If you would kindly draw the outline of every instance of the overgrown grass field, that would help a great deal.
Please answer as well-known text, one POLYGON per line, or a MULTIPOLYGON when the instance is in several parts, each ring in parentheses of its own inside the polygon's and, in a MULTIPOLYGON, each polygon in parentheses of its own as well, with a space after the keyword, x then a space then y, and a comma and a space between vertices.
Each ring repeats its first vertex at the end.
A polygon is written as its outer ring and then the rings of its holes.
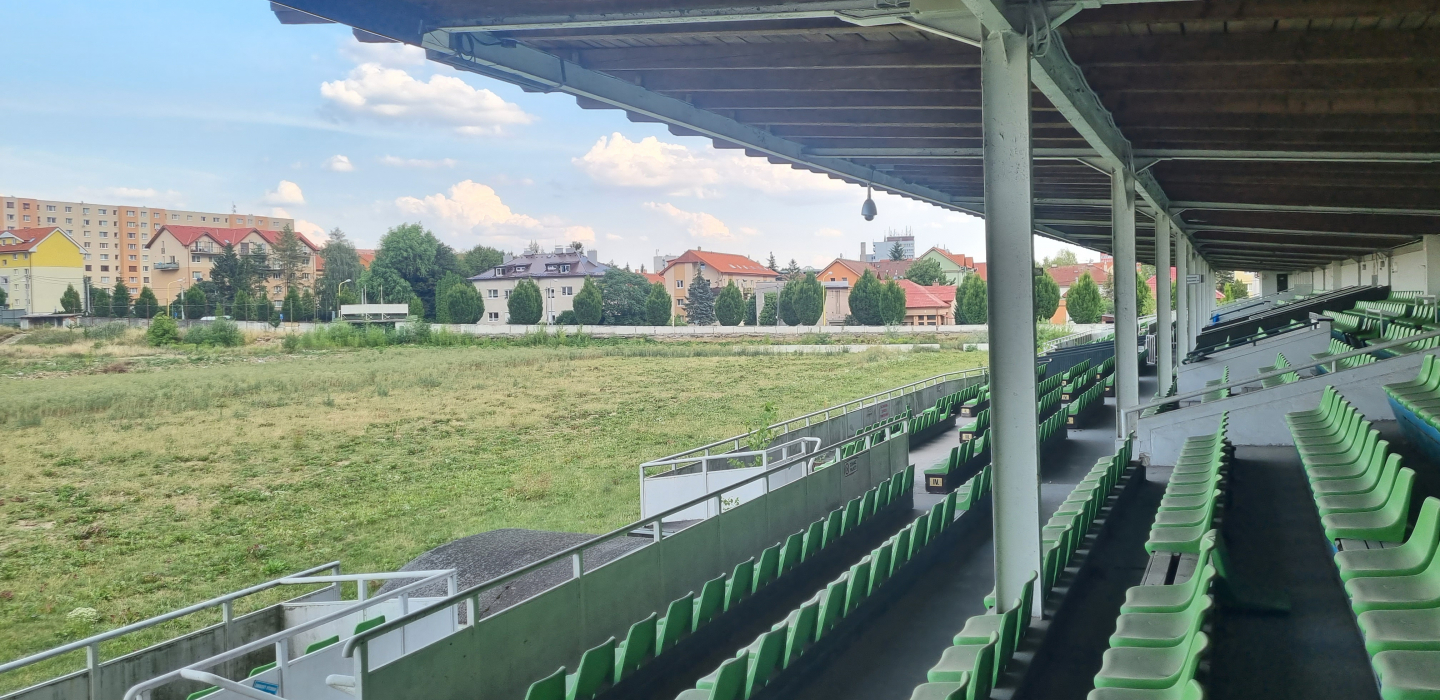
MULTIPOLYGON (((0 660, 9 660, 335 558, 350 572, 394 569, 430 547, 500 526, 602 533, 638 517, 638 463, 738 433, 772 401, 781 416, 793 416, 940 373, 983 364, 985 353, 957 351, 812 355, 737 355, 731 347, 638 344, 583 348, 398 347, 317 352, 172 355, 119 372, 19 373, 0 382, 0 660)), ((219 618, 197 615, 105 646, 105 659, 219 618)), ((84 663, 81 654, 0 677, 0 693, 84 663)), ((278 596, 258 596, 246 609, 274 601, 278 596)))

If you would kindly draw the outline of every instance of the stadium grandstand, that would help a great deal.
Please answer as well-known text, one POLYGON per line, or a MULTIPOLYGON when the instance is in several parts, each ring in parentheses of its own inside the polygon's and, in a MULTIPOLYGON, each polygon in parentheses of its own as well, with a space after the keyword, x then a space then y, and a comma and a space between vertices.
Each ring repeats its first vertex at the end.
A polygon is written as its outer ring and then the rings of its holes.
MULTIPOLYGON (((1252 699, 1440 699, 1440 361, 1440 208, 1439 6, 1432 0, 807 0, 744 4, 714 0, 289 0, 270 4, 281 24, 347 24, 360 41, 420 45, 431 60, 534 91, 569 94, 585 109, 609 109, 786 166, 895 194, 985 218, 990 309, 988 368, 942 375, 771 426, 773 442, 754 450, 747 435, 639 464, 643 519, 600 537, 534 542, 510 566, 476 575, 424 556, 401 572, 343 573, 337 561, 1 666, 0 674, 57 654, 87 651, 88 668, 5 697, 70 699, 665 700, 1252 699), (1052 343, 1037 358, 1033 306, 1034 234, 1113 254, 1116 270, 1177 267, 1175 302, 1139 319, 1134 286, 1116 284, 1114 334, 1052 343), (220 608, 224 622, 121 658, 102 658, 101 642, 183 615, 220 608), (1217 306, 1216 275, 1236 269, 1261 273, 1262 296, 1217 306), (233 600, 282 586, 299 586, 295 599, 243 617, 230 615, 233 600)), ((1170 275, 1157 275, 1157 297, 1171 298, 1170 275)))

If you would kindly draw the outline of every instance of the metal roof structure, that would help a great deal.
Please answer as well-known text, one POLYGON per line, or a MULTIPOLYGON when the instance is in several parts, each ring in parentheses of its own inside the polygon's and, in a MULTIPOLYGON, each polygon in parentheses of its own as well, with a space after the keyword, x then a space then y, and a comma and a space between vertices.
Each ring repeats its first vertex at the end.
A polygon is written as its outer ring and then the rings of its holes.
POLYGON ((284 23, 336 21, 354 27, 361 41, 399 41, 425 47, 431 59, 538 90, 574 94, 583 108, 624 108, 633 121, 666 122, 675 134, 709 136, 715 144, 949 208, 983 215, 980 106, 980 26, 1005 26, 1032 37, 1034 193, 1036 232, 1110 253, 1110 170, 1134 170, 1139 203, 1138 257, 1153 260, 1153 218, 1167 215, 1215 268, 1298 270, 1405 244, 1440 226, 1440 3, 1435 0, 1092 0, 1006 4, 997 0, 795 0, 766 5, 719 0, 542 0, 520 4, 483 0, 289 0, 271 5, 284 23))

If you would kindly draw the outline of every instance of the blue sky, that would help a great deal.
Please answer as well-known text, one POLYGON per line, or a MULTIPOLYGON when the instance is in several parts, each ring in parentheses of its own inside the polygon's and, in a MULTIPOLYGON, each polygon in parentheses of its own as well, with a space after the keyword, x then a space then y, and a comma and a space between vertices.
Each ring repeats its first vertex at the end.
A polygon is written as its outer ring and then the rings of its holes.
MULTIPOLYGON (((710 147, 708 140, 673 136, 660 125, 629 123, 619 111, 582 110, 566 95, 527 94, 509 85, 426 62, 418 49, 359 43, 340 25, 280 26, 264 0, 9 3, 0 88, 6 99, 0 113, 0 194, 207 210, 289 214, 308 232, 340 228, 360 244, 373 244, 391 225, 418 220, 458 249, 482 243, 513 251, 534 239, 546 247, 583 239, 603 260, 647 266, 657 251, 676 254, 693 246, 820 266, 839 255, 855 258, 861 242, 880 240, 888 229, 912 229, 921 248, 937 245, 983 258, 983 226, 978 219, 885 195, 876 195, 880 216, 868 223, 858 215, 864 189, 710 147), (57 31, 87 40, 56 42, 57 31)), ((1052 253, 1059 245, 1037 238, 1036 257, 1052 253)))

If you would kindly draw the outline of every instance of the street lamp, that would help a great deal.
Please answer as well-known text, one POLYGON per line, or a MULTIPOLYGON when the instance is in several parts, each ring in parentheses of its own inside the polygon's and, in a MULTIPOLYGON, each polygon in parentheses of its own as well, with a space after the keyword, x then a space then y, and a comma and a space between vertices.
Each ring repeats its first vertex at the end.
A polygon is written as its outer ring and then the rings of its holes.
POLYGON ((336 297, 336 309, 332 313, 332 323, 335 319, 335 318, 338 313, 338 309, 340 305, 340 291, 345 283, 351 283, 353 280, 348 278, 337 284, 336 297))
MULTIPOLYGON (((181 308, 181 319, 185 320, 185 308, 184 299, 183 299, 185 287, 181 286, 179 297, 181 308)), ((168 290, 169 288, 177 284, 183 284, 185 281, 184 277, 168 283, 166 287, 167 295, 169 297, 168 290)))

